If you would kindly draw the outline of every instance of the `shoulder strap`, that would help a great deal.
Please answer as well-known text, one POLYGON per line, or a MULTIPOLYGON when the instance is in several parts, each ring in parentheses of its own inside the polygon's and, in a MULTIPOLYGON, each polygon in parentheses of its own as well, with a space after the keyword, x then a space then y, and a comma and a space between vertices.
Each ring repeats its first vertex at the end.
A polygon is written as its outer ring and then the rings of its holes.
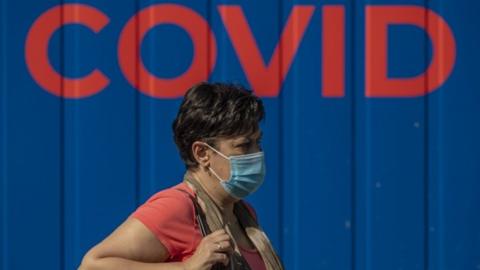
POLYGON ((191 200, 194 206, 195 212, 195 217, 200 227, 203 236, 205 236, 211 233, 211 231, 209 227, 208 226, 205 215, 198 202, 196 197, 192 196, 191 194, 184 190, 180 188, 176 189, 186 194, 191 200))
MULTIPOLYGON (((197 198, 193 196, 188 192, 180 188, 175 188, 178 190, 186 194, 191 199, 195 209, 195 217, 200 227, 203 237, 211 233, 211 231, 206 220, 205 214, 199 204, 197 198)), ((250 270, 249 266, 242 254, 234 253, 230 255, 230 262, 227 267, 220 263, 213 265, 211 269, 214 270, 224 270, 231 269, 235 270, 237 269, 250 270)), ((239 207, 243 207, 247 214, 251 216, 248 210, 243 201, 238 205, 242 205, 239 207)), ((240 224, 245 225, 246 224, 240 224)))

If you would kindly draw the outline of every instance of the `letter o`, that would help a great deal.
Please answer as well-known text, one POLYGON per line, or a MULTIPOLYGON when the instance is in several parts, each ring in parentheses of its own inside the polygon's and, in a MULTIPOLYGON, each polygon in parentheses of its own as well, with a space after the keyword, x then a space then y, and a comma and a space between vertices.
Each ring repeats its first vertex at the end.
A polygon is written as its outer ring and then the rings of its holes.
POLYGON ((129 83, 143 93, 149 96, 157 98, 175 98, 183 96, 186 90, 193 84, 197 82, 207 80, 212 71, 216 61, 216 43, 215 38, 207 22, 197 13, 193 10, 180 5, 172 4, 158 4, 147 7, 131 18, 126 24, 120 35, 118 47, 118 57, 121 70, 129 83), (159 24, 172 24, 180 27, 188 33, 192 41, 194 50, 193 59, 188 69, 182 74, 174 78, 159 78, 149 72, 144 65, 141 56, 140 49, 144 38, 148 31, 159 24))

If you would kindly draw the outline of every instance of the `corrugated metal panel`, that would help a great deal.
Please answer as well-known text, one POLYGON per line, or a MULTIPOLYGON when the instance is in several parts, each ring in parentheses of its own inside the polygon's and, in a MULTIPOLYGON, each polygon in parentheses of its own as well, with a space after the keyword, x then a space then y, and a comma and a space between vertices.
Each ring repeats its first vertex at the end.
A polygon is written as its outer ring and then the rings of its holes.
MULTIPOLYGON (((142 75, 141 66, 129 69, 126 63, 137 58, 135 52, 121 47, 139 36, 138 30, 160 17, 165 9, 156 12, 152 7, 179 8, 191 14, 177 17, 181 22, 197 19, 198 38, 209 46, 192 43, 189 33, 172 24, 160 24, 146 33, 139 47, 145 68, 159 78, 174 78, 189 69, 193 57, 204 56, 197 73, 212 81, 239 82, 254 88, 264 99, 268 116, 263 124, 268 173, 266 184, 249 199, 256 208, 261 222, 289 269, 480 269, 480 151, 478 115, 480 100, 475 64, 479 60, 477 31, 480 4, 474 1, 309 1, 286 0, 242 1, 120 1, 82 1, 70 13, 68 4, 54 12, 64 1, 39 0, 30 2, 2 1, 0 153, 1 186, 0 269, 76 269, 86 251, 106 236, 153 193, 178 182, 183 174, 183 166, 172 139, 171 125, 181 98, 163 97, 171 88, 152 88, 157 82, 142 75), (376 49, 368 56, 369 45, 379 41, 379 32, 368 34, 367 11, 368 7, 405 8, 425 7, 421 25, 438 33, 442 41, 447 39, 445 30, 427 10, 432 10, 446 21, 455 39, 455 64, 446 81, 430 94, 416 97, 368 97, 365 85, 374 82, 376 69, 366 65, 382 58, 376 49), (93 25, 69 24, 53 33, 48 46, 48 58, 54 69, 70 78, 83 78, 96 69, 108 78, 107 85, 82 98, 59 98, 33 77, 30 65, 41 63, 25 54, 28 35, 37 19, 51 13, 51 23, 85 20, 93 25), (260 66, 239 55, 251 39, 232 42, 232 27, 248 27, 256 44, 246 55, 254 58, 256 49, 260 55, 260 66), (141 21, 132 17, 150 7, 141 21), (126 37, 129 21, 133 26, 132 38, 126 37), (344 94, 335 87, 337 82, 345 83, 344 94), (344 65, 336 52, 345 52, 344 65), (284 32, 286 42, 277 46, 284 32), (239 17, 242 13, 247 25, 239 17)), ((449 51, 446 43, 437 44, 419 27, 398 23, 388 27, 388 77, 408 79, 423 73, 438 52, 449 51)), ((47 78, 46 82, 66 95, 82 94, 88 86, 47 78)), ((428 75, 434 78, 448 73, 448 55, 440 54, 441 68, 428 75)), ((41 49, 41 43, 34 39, 33 54, 41 49)), ((436 81, 423 80, 425 91, 436 81)))
MULTIPOLYGON (((61 115, 62 101, 41 90, 34 82, 25 68, 23 50, 26 34, 33 20, 49 6, 58 4, 58 1, 45 1, 33 2, 29 5, 16 1, 2 1, 2 96, 2 165, 2 222, 3 226, 2 241, 2 265, 4 269, 27 269, 32 267, 34 260, 47 269, 58 269, 60 265, 60 258, 63 251, 62 243, 63 239, 62 182, 61 174, 62 168, 62 128, 61 115), (24 257, 28 253, 28 258, 24 257)), ((51 40, 51 61, 53 65, 59 65, 60 45, 59 39, 51 40)))

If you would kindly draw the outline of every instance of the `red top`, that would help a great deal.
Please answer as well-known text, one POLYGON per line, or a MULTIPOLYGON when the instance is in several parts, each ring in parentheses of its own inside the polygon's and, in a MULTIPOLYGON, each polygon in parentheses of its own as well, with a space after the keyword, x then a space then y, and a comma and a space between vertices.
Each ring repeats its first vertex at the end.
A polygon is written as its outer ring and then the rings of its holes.
MULTIPOLYGON (((149 228, 156 237, 165 246, 169 253, 167 261, 183 261, 192 256, 202 237, 200 229, 194 215, 195 212, 193 203, 189 197, 181 191, 175 189, 180 188, 195 196, 194 191, 186 184, 183 182, 172 187, 160 191, 153 195, 143 204, 138 207, 130 216, 138 219, 148 228, 149 228)), ((265 266, 259 252, 255 249, 251 250, 243 247, 239 247, 243 256, 249 264, 252 270, 266 270, 265 266)), ((249 210, 256 219, 256 215, 254 210, 247 202, 246 204, 249 210)))

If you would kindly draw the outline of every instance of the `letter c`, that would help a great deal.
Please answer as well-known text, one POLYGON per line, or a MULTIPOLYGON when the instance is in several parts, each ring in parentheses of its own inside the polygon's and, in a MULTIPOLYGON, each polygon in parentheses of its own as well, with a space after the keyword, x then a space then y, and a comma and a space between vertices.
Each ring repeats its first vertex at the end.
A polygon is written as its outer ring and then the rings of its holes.
POLYGON ((110 82, 108 78, 100 71, 96 69, 86 76, 82 78, 66 78, 55 70, 50 63, 48 55, 48 48, 49 42, 52 36, 58 29, 67 24, 82 24, 97 33, 109 22, 109 18, 102 12, 90 6, 82 4, 65 4, 53 7, 45 12, 34 22, 29 31, 26 39, 25 48, 25 58, 27 67, 34 80, 45 90, 59 97, 72 98, 81 98, 93 95, 104 89, 110 82))

